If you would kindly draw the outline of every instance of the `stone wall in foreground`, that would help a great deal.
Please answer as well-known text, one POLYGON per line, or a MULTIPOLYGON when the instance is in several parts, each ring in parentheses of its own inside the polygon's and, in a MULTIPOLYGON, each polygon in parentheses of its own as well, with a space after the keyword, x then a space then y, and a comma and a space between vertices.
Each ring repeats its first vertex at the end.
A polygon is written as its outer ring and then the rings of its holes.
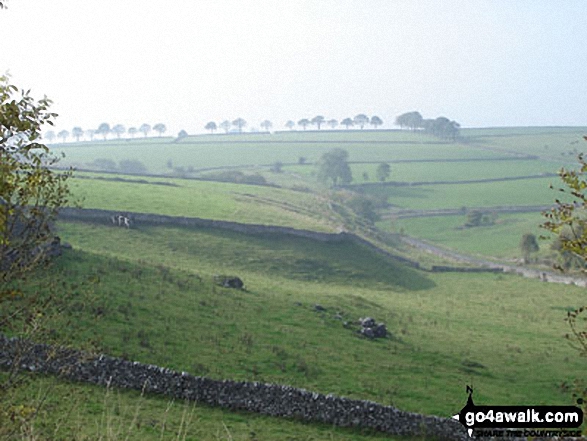
POLYGON ((385 406, 373 402, 320 394, 288 386, 250 382, 223 381, 194 376, 151 365, 128 361, 107 356, 94 356, 75 350, 30 343, 23 340, 0 335, 0 368, 7 369, 14 368, 47 374, 55 374, 69 380, 136 390, 159 394, 181 400, 187 400, 228 409, 254 412, 266 415, 291 418, 311 422, 316 422, 343 427, 368 428, 395 435, 429 435, 439 440, 467 440, 468 436, 462 425, 454 420, 405 412, 390 406, 385 406))

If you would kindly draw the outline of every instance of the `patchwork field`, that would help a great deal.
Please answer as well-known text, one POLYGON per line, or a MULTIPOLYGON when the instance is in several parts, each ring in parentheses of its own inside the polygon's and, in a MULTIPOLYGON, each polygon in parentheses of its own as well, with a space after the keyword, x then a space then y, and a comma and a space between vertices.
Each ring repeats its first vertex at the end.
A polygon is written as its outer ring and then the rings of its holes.
MULTIPOLYGON (((364 246, 349 242, 325 243, 284 235, 248 235, 219 229, 137 225, 130 229, 60 220, 59 236, 73 246, 46 272, 27 279, 24 292, 42 294, 60 286, 72 296, 63 312, 50 321, 52 339, 84 346, 89 342, 106 353, 214 378, 273 382, 393 405, 405 410, 448 417, 461 409, 466 400, 465 385, 475 384, 476 402, 491 404, 570 404, 571 392, 566 385, 583 375, 584 363, 562 337, 568 330, 565 313, 584 304, 584 289, 501 274, 430 273, 409 268, 364 246), (385 323, 392 336, 379 341, 359 337, 357 319, 368 316, 385 323), (237 275, 245 281, 246 291, 223 289, 213 283, 214 274, 237 275)), ((557 176, 466 184, 458 181, 520 177, 553 173, 573 157, 564 152, 584 133, 576 128, 463 129, 464 142, 444 143, 422 134, 405 131, 354 131, 196 136, 175 143, 171 137, 56 145, 67 154, 67 163, 88 168, 97 159, 142 160, 149 174, 169 174, 181 166, 190 178, 202 177, 202 169, 212 168, 260 174, 273 186, 106 173, 81 173, 71 182, 74 194, 84 207, 282 226, 325 232, 354 227, 361 215, 350 203, 360 195, 377 197, 378 231, 363 219, 363 231, 379 241, 387 232, 402 233, 466 253, 505 260, 520 259, 519 242, 523 233, 540 234, 540 213, 498 214, 492 226, 464 228, 466 208, 549 205, 561 194, 548 188, 559 183, 557 176), (315 182, 315 164, 297 165, 302 155, 311 164, 335 146, 349 151, 351 166, 355 184, 341 191, 315 182), (464 209, 463 214, 393 220, 389 216, 402 210, 464 209), (397 186, 375 183, 378 162, 391 162, 391 182, 431 182, 425 185, 397 186), (270 172, 268 166, 277 160, 287 164, 281 173, 270 172)), ((77 413, 75 418, 59 423, 63 435, 75 424, 88 440, 107 428, 138 439, 184 439, 163 425, 167 418, 176 429, 191 420, 189 439, 282 440, 379 439, 379 435, 173 403, 164 399, 117 392, 30 376, 17 399, 26 401, 48 387, 52 396, 38 430, 49 433, 67 412, 66 403, 77 413)), ((401 250, 418 261, 422 254, 401 250)), ((550 253, 545 242, 541 256, 550 253)))

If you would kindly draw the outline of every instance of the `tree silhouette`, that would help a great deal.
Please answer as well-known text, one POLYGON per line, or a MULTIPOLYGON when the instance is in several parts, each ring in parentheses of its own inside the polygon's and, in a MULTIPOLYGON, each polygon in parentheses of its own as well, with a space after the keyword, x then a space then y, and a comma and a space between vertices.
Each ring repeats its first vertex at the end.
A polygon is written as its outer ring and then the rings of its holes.
POLYGON ((308 125, 310 125, 310 121, 307 119, 300 119, 297 124, 300 126, 302 126, 305 131, 308 125))
POLYGON ((265 121, 261 122, 260 126, 266 130, 267 131, 269 131, 272 127, 273 126, 272 122, 268 120, 263 120, 265 121))
POLYGON ((64 143, 66 142, 66 138, 69 137, 70 134, 69 131, 65 130, 61 130, 58 134, 58 137, 62 138, 64 143))
POLYGON ((326 122, 333 130, 338 124, 338 121, 335 119, 331 119, 326 122))
POLYGON ((354 124, 358 125, 362 129, 363 129, 365 125, 369 123, 369 117, 364 114, 359 114, 355 116, 353 120, 354 124))
POLYGON ((102 135, 104 139, 105 141, 107 137, 107 136, 111 131, 110 126, 108 123, 101 123, 96 132, 97 133, 102 135))
POLYGON ((245 120, 241 118, 236 118, 231 124, 238 128, 240 134, 241 132, 242 134, 242 130, 246 125, 247 124, 245 120))
POLYGON ((92 129, 88 129, 85 131, 85 135, 90 137, 90 141, 93 141, 94 135, 96 134, 96 130, 92 129))
POLYGON ((375 129, 379 126, 383 124, 383 121, 377 116, 372 116, 370 123, 375 129))
POLYGON ((76 139, 76 142, 79 142, 79 138, 83 136, 84 134, 84 132, 82 128, 77 126, 72 129, 72 137, 73 135, 76 139))
POLYGON ((163 133, 167 130, 166 125, 162 123, 158 123, 153 126, 153 130, 154 130, 159 133, 159 137, 161 137, 163 133))
POLYGON ((148 133, 151 131, 151 127, 149 124, 145 123, 140 126, 139 131, 143 133, 144 137, 147 137, 148 133))
POLYGON ((215 130, 217 130, 217 126, 215 122, 211 121, 205 125, 205 129, 211 131, 209 132, 214 133, 215 130))
POLYGON ((226 132, 224 133, 228 133, 232 125, 230 121, 229 120, 225 120, 220 124, 220 128, 221 128, 226 132))
POLYGON ((116 134, 117 138, 120 139, 120 136, 126 132, 126 131, 125 127, 121 124, 117 124, 112 128, 112 132, 116 134))
POLYGON ((295 122, 291 120, 288 120, 285 124, 285 126, 291 130, 295 127, 295 122))
POLYGON ((135 137, 135 135, 138 131, 136 127, 130 127, 128 130, 128 134, 133 138, 135 137))
POLYGON ((382 182, 386 181, 387 178, 389 178, 391 169, 389 164, 387 163, 380 163, 378 167, 377 166, 376 175, 377 179, 382 182))
POLYGON ((408 112, 398 116, 396 119, 395 124, 400 126, 400 129, 407 127, 413 130, 423 127, 424 121, 422 115, 416 111, 411 111, 413 112, 408 112))
POLYGON ((339 148, 336 148, 322 155, 318 163, 319 170, 317 175, 319 180, 325 183, 331 181, 332 185, 336 186, 339 182, 343 184, 349 184, 352 180, 352 173, 347 161, 348 157, 348 151, 339 148))
POLYGON ((527 233, 522 236, 520 243, 520 247, 525 263, 528 263, 530 260, 530 255, 539 251, 539 247, 536 236, 529 233, 527 233))
POLYGON ((315 116, 311 121, 312 124, 317 126, 319 131, 321 127, 321 124, 325 123, 325 119, 323 116, 319 115, 320 116, 315 116))
POLYGON ((50 130, 44 136, 44 138, 48 140, 50 143, 54 140, 56 136, 54 131, 50 130))
POLYGON ((354 124, 353 120, 350 118, 345 118, 345 119, 341 121, 341 125, 342 125, 346 126, 347 130, 351 125, 352 127, 354 124))

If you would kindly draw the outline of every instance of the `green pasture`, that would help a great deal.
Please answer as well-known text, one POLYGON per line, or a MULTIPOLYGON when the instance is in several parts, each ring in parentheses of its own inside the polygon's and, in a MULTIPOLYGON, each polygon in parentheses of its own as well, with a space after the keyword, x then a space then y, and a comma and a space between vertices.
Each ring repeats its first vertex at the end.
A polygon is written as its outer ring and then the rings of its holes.
POLYGON ((153 395, 143 395, 136 391, 108 390, 102 387, 67 382, 58 379, 27 375, 12 402, 28 406, 41 403, 40 412, 33 421, 34 440, 53 440, 90 441, 107 439, 136 441, 151 440, 224 441, 303 441, 307 440, 326 441, 336 440, 347 441, 363 441, 380 439, 402 441, 424 441, 420 438, 394 437, 366 430, 338 428, 321 424, 312 424, 280 418, 274 418, 253 413, 241 412, 176 401, 153 395))
POLYGON ((576 161, 577 154, 587 150, 587 144, 583 138, 587 133, 587 128, 551 128, 545 127, 543 128, 521 128, 504 130, 496 129, 488 129, 484 131, 473 131, 471 142, 475 145, 481 145, 497 149, 517 152, 523 154, 538 155, 544 158, 550 158, 572 163, 576 161))
POLYGON ((432 143, 411 141, 415 143, 370 143, 368 139, 344 142, 339 137, 334 137, 331 142, 307 140, 300 142, 283 142, 271 139, 272 135, 257 135, 269 138, 257 143, 247 135, 218 135, 219 141, 194 141, 195 137, 186 138, 178 143, 169 138, 156 138, 115 141, 99 141, 66 145, 61 144, 54 147, 56 152, 64 151, 66 158, 59 164, 63 166, 73 166, 83 169, 91 169, 95 167, 91 164, 97 159, 109 159, 118 163, 122 160, 139 160, 148 168, 148 173, 159 174, 168 174, 173 171, 167 165, 169 161, 173 167, 192 167, 196 170, 234 166, 270 165, 278 161, 291 164, 297 164, 300 157, 305 157, 307 162, 316 162, 326 152, 334 148, 342 148, 349 151, 349 161, 367 161, 374 162, 400 160, 472 158, 483 158, 502 157, 504 154, 473 148, 464 144, 432 143))
MULTIPOLYGON (((377 226, 383 230, 395 232, 403 232, 411 236, 427 240, 435 244, 466 253, 508 259, 519 259, 523 257, 519 246, 522 236, 527 233, 534 234, 537 238, 541 235, 547 236, 548 232, 538 226, 546 220, 540 213, 503 214, 499 213, 494 225, 465 228, 466 215, 442 216, 385 220, 378 222, 377 226)), ((550 240, 539 240, 541 254, 550 253, 550 240)))
MULTIPOLYGON (((131 182, 137 180, 137 176, 125 176, 126 181, 117 181, 98 179, 72 179, 71 186, 74 198, 80 200, 85 208, 91 208, 192 217, 248 223, 276 225, 320 231, 333 231, 335 227, 329 217, 327 205, 319 196, 309 193, 271 187, 180 179, 160 179, 156 178, 140 179, 147 183, 131 182), (171 185, 157 185, 162 183, 171 185)), ((84 174, 78 173, 83 176, 114 178, 114 175, 84 174)))
MULTIPOLYGON (((210 377, 254 380, 289 384, 323 392, 393 404, 405 410, 448 416, 464 405, 464 384, 475 383, 479 401, 497 404, 541 404, 568 403, 570 397, 559 389, 562 382, 580 376, 585 365, 563 341, 565 308, 582 305, 584 294, 580 288, 549 284, 507 275, 481 274, 431 274, 405 268, 362 247, 351 243, 321 244, 298 238, 250 236, 207 229, 154 228, 127 230, 73 223, 60 223, 60 235, 76 249, 59 260, 52 274, 45 275, 59 285, 59 276, 80 287, 86 280, 101 281, 92 288, 93 301, 73 302, 69 313, 74 319, 65 332, 82 342, 99 336, 99 345, 109 353, 210 377), (367 341, 357 337, 355 324, 345 330, 341 321, 353 322, 368 315, 386 323, 393 337, 385 340, 367 341), (247 291, 233 291, 213 286, 211 276, 216 273, 235 274, 245 281, 247 291), (325 306, 326 313, 314 312, 314 304, 325 306)), ((42 276, 29 287, 47 285, 42 276)))
MULTIPOLYGON (((391 173, 387 181, 410 182, 461 181, 537 175, 557 172, 563 164, 552 163, 536 160, 497 160, 493 161, 449 162, 411 162, 389 163, 391 167, 391 173)), ((372 163, 368 164, 350 164, 353 177, 352 184, 371 183, 378 183, 376 171, 380 163, 372 163), (363 173, 367 173, 368 179, 364 179, 363 173)), ((316 167, 312 165, 297 166, 284 166, 284 170, 300 175, 311 176, 316 173, 316 167)))
POLYGON ((453 184, 410 186, 399 187, 386 185, 370 186, 362 187, 365 193, 387 198, 387 202, 395 208, 421 209, 425 210, 470 207, 527 206, 532 205, 553 205, 556 198, 561 198, 562 194, 549 188, 550 183, 557 187, 560 181, 558 177, 465 184, 453 184))

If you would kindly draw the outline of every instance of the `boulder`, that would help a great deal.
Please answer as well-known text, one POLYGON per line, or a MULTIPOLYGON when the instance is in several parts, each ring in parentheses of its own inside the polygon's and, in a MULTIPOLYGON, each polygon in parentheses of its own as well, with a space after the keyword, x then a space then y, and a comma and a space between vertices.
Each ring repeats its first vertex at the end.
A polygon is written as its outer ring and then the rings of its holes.
POLYGON ((366 317, 366 318, 359 319, 360 323, 363 328, 372 328, 376 326, 376 323, 374 319, 370 317, 366 317))
POLYGON ((226 288, 239 289, 243 289, 244 285, 243 281, 238 277, 234 276, 216 275, 214 278, 214 282, 218 285, 226 288))
POLYGON ((322 306, 318 304, 315 304, 314 306, 314 310, 317 312, 325 312, 326 310, 327 309, 322 306))

